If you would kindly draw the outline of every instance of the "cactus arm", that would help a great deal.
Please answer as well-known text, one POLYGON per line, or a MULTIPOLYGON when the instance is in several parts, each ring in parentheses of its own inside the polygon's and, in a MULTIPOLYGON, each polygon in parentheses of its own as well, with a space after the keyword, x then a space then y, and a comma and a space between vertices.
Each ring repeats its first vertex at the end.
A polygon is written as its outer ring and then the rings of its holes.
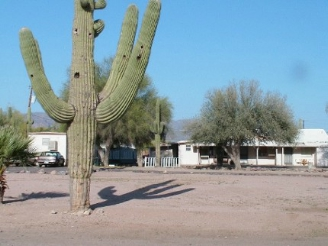
POLYGON ((161 135, 164 131, 166 126, 166 123, 164 122, 160 122, 159 129, 160 127, 159 131, 161 135))
POLYGON ((94 36, 97 37, 98 37, 98 36, 103 30, 105 26, 105 23, 101 20, 97 20, 95 21, 94 22, 94 28, 93 26, 94 32, 94 36))
POLYGON ((156 114, 155 119, 153 123, 153 132, 155 136, 155 145, 156 159, 155 166, 160 166, 160 152, 161 136, 164 130, 165 124, 165 123, 161 121, 161 110, 160 99, 158 98, 156 102, 156 114))
POLYGON ((161 110, 160 99, 157 99, 156 106, 156 117, 153 123, 152 129, 151 129, 154 134, 158 134, 161 135, 164 131, 166 124, 166 123, 161 121, 161 110))
POLYGON ((126 13, 124 20, 122 25, 121 34, 115 58, 113 62, 109 77, 102 91, 99 95, 99 99, 101 100, 104 98, 109 96, 114 90, 117 86, 123 76, 129 60, 133 47, 136 32, 137 28, 138 16, 138 10, 135 5, 130 5, 126 13))
POLYGON ((148 5, 147 9, 144 16, 143 21, 138 40, 133 50, 125 71, 123 76, 117 87, 110 96, 104 99, 98 106, 96 110, 96 118, 99 123, 109 123, 116 120, 121 116, 122 116, 131 103, 135 96, 139 87, 139 85, 144 75, 149 59, 150 51, 160 15, 161 4, 159 0, 151 0, 148 5))
POLYGON ((95 9, 104 9, 106 6, 107 5, 106 0, 97 0, 99 1, 95 2, 95 9))
MULTIPOLYGON (((97 9, 101 9, 105 8, 107 4, 106 1, 107 0, 100 0, 96 1, 92 0, 80 0, 80 4, 83 9, 89 12, 93 12, 93 10, 97 9)), ((102 20, 95 20, 94 23, 94 37, 98 37, 99 34, 103 31, 105 24, 102 20)))
POLYGON ((80 0, 80 2, 81 6, 85 9, 89 7, 90 7, 90 0, 80 0))
POLYGON ((31 31, 26 28, 22 28, 19 33, 20 39, 20 45, 21 51, 25 64, 34 91, 38 100, 44 109, 52 119, 59 123, 64 123, 69 122, 73 120, 75 114, 75 110, 73 106, 57 98, 52 89, 45 75, 41 59, 41 55, 39 49, 38 44, 34 38, 31 31))
POLYGON ((100 9, 104 9, 106 6, 107 5, 106 0, 97 0, 99 1, 91 0, 80 0, 80 3, 82 7, 83 8, 87 10, 89 9, 91 10, 100 9))

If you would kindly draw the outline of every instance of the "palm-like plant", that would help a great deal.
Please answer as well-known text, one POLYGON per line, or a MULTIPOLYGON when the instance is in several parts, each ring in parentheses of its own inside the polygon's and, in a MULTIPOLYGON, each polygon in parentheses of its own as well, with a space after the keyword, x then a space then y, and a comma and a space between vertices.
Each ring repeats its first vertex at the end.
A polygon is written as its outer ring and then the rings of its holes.
POLYGON ((28 150, 32 140, 26 137, 22 134, 16 131, 13 127, 7 126, 2 126, 0 129, 0 202, 2 204, 5 191, 8 187, 6 179, 4 174, 7 167, 11 159, 26 161, 32 154, 28 150))
POLYGON ((3 203, 3 199, 5 191, 8 187, 6 179, 4 174, 6 169, 5 165, 1 165, 0 168, 0 204, 3 203))

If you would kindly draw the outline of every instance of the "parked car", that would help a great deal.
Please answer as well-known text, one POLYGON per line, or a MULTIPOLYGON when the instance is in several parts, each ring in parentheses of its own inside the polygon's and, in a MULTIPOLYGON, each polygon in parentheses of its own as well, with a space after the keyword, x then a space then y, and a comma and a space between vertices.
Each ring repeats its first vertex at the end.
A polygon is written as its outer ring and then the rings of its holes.
POLYGON ((61 152, 50 150, 52 151, 47 151, 41 152, 41 153, 37 159, 37 165, 42 166, 42 165, 47 166, 51 166, 49 165, 56 166, 64 166, 65 162, 65 161, 64 157, 59 153, 61 152))
POLYGON ((7 165, 24 166, 33 166, 37 165, 37 160, 41 152, 30 153, 30 157, 26 158, 18 159, 17 158, 8 160, 4 160, 4 163, 7 165))
POLYGON ((28 159, 28 163, 31 165, 37 165, 37 163, 38 159, 41 154, 41 152, 35 152, 37 153, 33 153, 33 157, 31 157, 28 159))

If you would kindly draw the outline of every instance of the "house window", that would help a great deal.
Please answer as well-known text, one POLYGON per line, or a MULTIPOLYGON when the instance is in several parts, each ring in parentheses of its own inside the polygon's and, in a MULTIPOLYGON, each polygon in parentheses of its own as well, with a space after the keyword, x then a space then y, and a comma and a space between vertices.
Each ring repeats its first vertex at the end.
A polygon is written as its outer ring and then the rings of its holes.
POLYGON ((42 138, 42 145, 45 146, 49 146, 50 138, 42 138))
POLYGON ((311 156, 312 154, 311 148, 302 148, 301 151, 301 155, 311 156))
POLYGON ((267 149, 268 151, 268 149, 264 147, 260 147, 258 153, 259 157, 266 157, 268 154, 267 149))
POLYGON ((205 156, 209 155, 209 148, 205 146, 203 146, 199 148, 199 152, 201 156, 207 155, 205 156))
POLYGON ((240 159, 248 159, 248 147, 240 147, 240 159))
POLYGON ((259 157, 274 157, 275 155, 275 148, 269 147, 260 147, 259 150, 259 157))
POLYGON ((191 151, 191 145, 186 145, 186 151, 191 151))

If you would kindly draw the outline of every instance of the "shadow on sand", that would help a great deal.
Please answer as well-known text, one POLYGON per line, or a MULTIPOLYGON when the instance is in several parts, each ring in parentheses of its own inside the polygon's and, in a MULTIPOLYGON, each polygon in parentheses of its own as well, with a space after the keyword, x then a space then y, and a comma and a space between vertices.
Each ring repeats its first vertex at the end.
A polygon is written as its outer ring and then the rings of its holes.
POLYGON ((68 197, 69 195, 68 193, 50 192, 39 192, 35 193, 33 192, 29 194, 23 193, 17 198, 15 197, 4 197, 8 199, 8 198, 11 200, 5 200, 4 199, 3 204, 7 204, 16 202, 20 202, 32 199, 38 199, 53 198, 68 197))
POLYGON ((193 188, 186 189, 165 193, 166 192, 182 185, 176 184, 169 184, 176 180, 169 180, 164 182, 163 182, 146 186, 122 195, 114 195, 115 191, 116 193, 115 187, 111 186, 105 188, 101 190, 98 194, 100 198, 106 200, 92 205, 91 206, 92 209, 101 208, 103 207, 115 205, 129 201, 133 199, 142 199, 140 200, 149 199, 157 199, 169 197, 174 196, 188 192, 194 190, 193 188))

